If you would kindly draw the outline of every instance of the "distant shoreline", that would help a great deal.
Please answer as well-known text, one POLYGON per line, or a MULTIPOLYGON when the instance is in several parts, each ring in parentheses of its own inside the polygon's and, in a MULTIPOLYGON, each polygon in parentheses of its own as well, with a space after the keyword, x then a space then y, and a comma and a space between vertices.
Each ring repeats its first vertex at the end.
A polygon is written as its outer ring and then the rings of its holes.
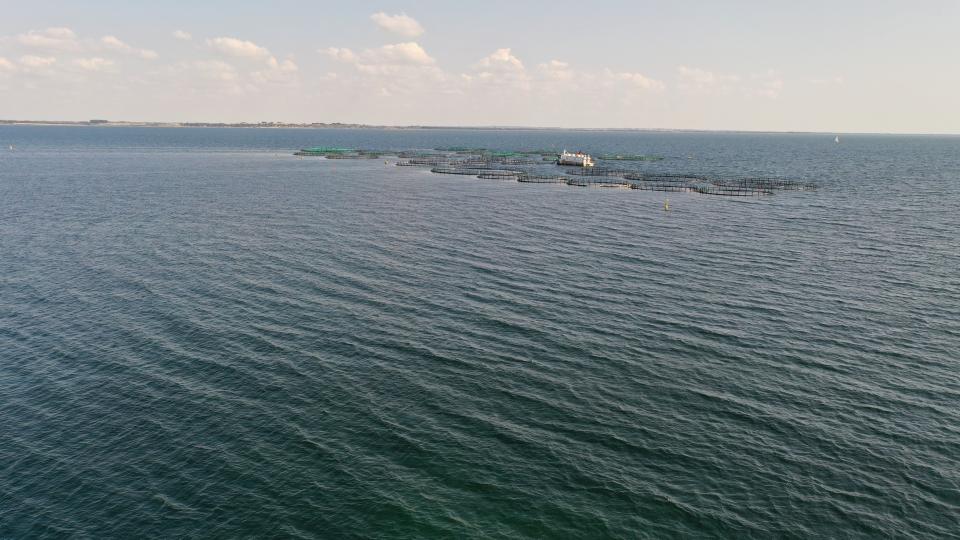
POLYGON ((114 121, 104 120, 70 121, 62 120, 8 120, 0 119, 0 126, 11 125, 83 127, 142 127, 165 128, 241 128, 264 129, 369 129, 392 130, 444 130, 511 131, 554 131, 621 132, 676 133, 732 133, 755 134, 806 134, 839 135, 907 135, 930 136, 960 136, 960 134, 944 133, 849 132, 742 130, 666 128, 585 128, 518 126, 441 126, 419 125, 398 126, 343 123, 300 123, 266 122, 253 123, 181 122, 114 121))

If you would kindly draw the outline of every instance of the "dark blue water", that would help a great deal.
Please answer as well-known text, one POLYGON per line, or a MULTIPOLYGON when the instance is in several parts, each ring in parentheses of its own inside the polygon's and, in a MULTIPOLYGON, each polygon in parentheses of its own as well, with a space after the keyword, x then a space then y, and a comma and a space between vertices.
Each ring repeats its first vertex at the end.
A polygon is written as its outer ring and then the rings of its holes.
POLYGON ((838 146, 828 135, 508 131, 266 130, 0 127, 0 537, 379 537, 858 537, 957 538, 960 524, 960 138, 849 135, 838 146), (821 190, 747 199, 527 184, 441 175, 369 161, 297 160, 289 152, 312 145, 407 149, 455 145, 509 149, 554 147, 660 154, 667 160, 637 166, 667 171, 776 174, 818 181, 821 190))

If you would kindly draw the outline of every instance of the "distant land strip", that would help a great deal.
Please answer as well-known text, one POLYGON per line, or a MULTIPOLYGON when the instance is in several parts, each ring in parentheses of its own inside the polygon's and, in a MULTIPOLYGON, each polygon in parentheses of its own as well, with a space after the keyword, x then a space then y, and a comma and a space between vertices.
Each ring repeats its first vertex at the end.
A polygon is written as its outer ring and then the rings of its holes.
MULTIPOLYGON (((234 128, 367 128, 388 129, 394 126, 377 126, 361 124, 336 123, 301 123, 267 122, 250 123, 246 122, 234 123, 199 122, 156 122, 134 121, 116 121, 96 119, 81 121, 37 120, 8 120, 0 119, 0 125, 46 125, 69 126, 104 126, 109 127, 113 126, 130 127, 203 127, 234 128)), ((419 126, 410 126, 415 128, 419 126)))
POLYGON ((400 126, 394 125, 377 125, 335 122, 329 123, 316 122, 312 123, 260 122, 221 123, 217 122, 159 122, 137 121, 114 121, 102 119, 94 119, 82 121, 40 120, 8 120, 0 119, 0 125, 30 125, 75 126, 134 127, 190 127, 213 128, 271 128, 334 129, 338 128, 353 129, 402 129, 406 130, 431 129, 507 130, 563 130, 586 131, 647 131, 670 132, 705 132, 709 130, 642 128, 578 128, 556 127, 515 126, 461 126, 451 125, 447 126, 413 125, 400 126))
POLYGON ((138 121, 116 121, 101 119, 94 119, 82 121, 50 120, 20 120, 0 119, 0 125, 74 126, 134 127, 193 128, 322 129, 370 129, 393 130, 441 130, 446 129, 479 130, 551 131, 640 132, 679 133, 734 133, 757 134, 828 134, 832 137, 836 135, 906 135, 929 136, 960 136, 960 134, 942 133, 855 132, 781 131, 761 130, 713 129, 672 128, 630 128, 596 127, 532 126, 522 126, 416 125, 378 125, 334 122, 330 123, 317 122, 309 123, 266 122, 243 122, 231 123, 209 122, 160 122, 138 121))

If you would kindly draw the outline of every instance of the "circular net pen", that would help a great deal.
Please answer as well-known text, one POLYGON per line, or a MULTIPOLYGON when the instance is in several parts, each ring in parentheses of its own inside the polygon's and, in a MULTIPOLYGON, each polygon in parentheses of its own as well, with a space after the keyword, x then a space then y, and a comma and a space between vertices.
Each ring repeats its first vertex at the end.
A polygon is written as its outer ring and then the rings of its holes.
POLYGON ((459 162, 446 158, 413 158, 398 163, 398 165, 407 166, 417 166, 430 167, 449 166, 455 165, 459 162))
POLYGON ((568 185, 573 185, 585 187, 629 187, 629 182, 617 177, 593 176, 582 176, 572 178, 568 177, 568 185))
POLYGON ((450 162, 459 166, 472 167, 483 167, 488 168, 494 163, 490 160, 481 158, 469 158, 461 160, 453 161, 450 162))
POLYGON ((583 177, 608 177, 623 178, 635 171, 631 171, 622 169, 612 169, 593 167, 580 167, 576 168, 571 168, 565 171, 568 175, 583 177))
POLYGON ((527 158, 510 158, 506 157, 502 158, 497 158, 495 157, 488 160, 488 162, 493 163, 504 165, 538 165, 542 163, 539 161, 527 158))
POLYGON ((660 173, 641 173, 636 172, 628 173, 623 177, 627 180, 637 182, 651 182, 681 184, 687 184, 710 183, 708 176, 688 174, 660 173))
POLYGON ((431 172, 437 174, 459 175, 470 176, 474 176, 486 171, 486 169, 471 167, 470 168, 451 166, 439 166, 431 169, 431 172))
POLYGON ((561 175, 547 175, 527 174, 523 174, 517 177, 517 182, 528 183, 553 184, 566 184, 571 178, 561 175))
POLYGON ((697 193, 708 195, 738 197, 749 197, 769 195, 773 195, 775 193, 771 190, 753 187, 733 186, 720 186, 712 185, 706 185, 696 186, 692 189, 697 193))
POLYGON ((684 183, 660 182, 651 181, 649 182, 644 182, 632 183, 628 186, 632 189, 646 191, 671 192, 695 192, 695 187, 684 183))
POLYGON ((447 154, 440 153, 433 151, 414 151, 407 150, 396 152, 396 156, 401 159, 437 159, 448 158, 447 154))
POLYGON ((715 186, 723 188, 749 188, 767 191, 808 191, 817 189, 818 185, 814 183, 775 177, 736 177, 734 178, 726 177, 714 179, 711 183, 715 186))
POLYGON ((524 174, 522 171, 504 170, 485 170, 476 175, 478 179, 510 180, 515 180, 524 174))

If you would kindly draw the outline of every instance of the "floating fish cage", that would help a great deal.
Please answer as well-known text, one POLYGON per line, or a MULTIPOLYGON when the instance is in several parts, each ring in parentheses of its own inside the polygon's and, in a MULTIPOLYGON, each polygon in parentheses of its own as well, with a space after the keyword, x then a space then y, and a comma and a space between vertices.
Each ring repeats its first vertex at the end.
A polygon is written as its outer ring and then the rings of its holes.
POLYGON ((565 182, 567 186, 582 187, 618 188, 629 188, 631 183, 623 181, 598 180, 587 178, 570 178, 565 182))
POLYGON ((770 191, 782 190, 805 191, 817 189, 817 185, 813 183, 779 178, 741 178, 719 178, 712 181, 715 186, 734 188, 751 188, 770 191))
MULTIPOLYGON (((473 176, 486 173, 490 173, 492 174, 498 171, 484 167, 467 167, 447 166, 433 167, 430 172, 437 174, 466 175, 473 176)), ((510 171, 515 176, 518 172, 510 171)))
POLYGON ((420 158, 413 158, 396 163, 400 166, 428 166, 433 167, 453 164, 454 160, 443 158, 430 158, 426 159, 420 158))
POLYGON ((328 159, 378 159, 389 152, 369 150, 359 150, 344 148, 319 147, 301 149, 293 154, 297 156, 320 157, 328 159))
POLYGON ((670 192, 694 192, 694 187, 683 183, 665 182, 657 182, 652 182, 632 183, 628 186, 632 189, 647 191, 670 192))
POLYGON ((722 196, 750 197, 754 196, 773 195, 773 190, 747 187, 740 187, 707 185, 705 186, 693 186, 692 190, 700 194, 722 196))
POLYGON ((594 167, 579 167, 575 168, 571 168, 566 171, 566 174, 577 176, 590 177, 611 177, 624 178, 626 175, 631 174, 632 171, 621 169, 613 169, 594 167))
POLYGON ((475 169, 471 169, 454 167, 435 167, 431 169, 431 173, 439 174, 462 175, 475 175, 479 173, 479 171, 475 169))
POLYGON ((539 165, 542 163, 539 161, 527 158, 505 158, 492 158, 486 161, 493 163, 508 165, 539 165))
POLYGON ((486 170, 481 172, 477 176, 478 179, 492 179, 511 180, 515 180, 524 174, 522 171, 500 170, 486 170))
POLYGON ((676 184, 707 183, 711 181, 708 177, 701 175, 675 174, 665 173, 629 173, 623 176, 626 180, 640 182, 672 183, 676 184))
POLYGON ((529 183, 560 184, 567 183, 570 179, 569 177, 561 175, 548 175, 526 174, 519 175, 517 179, 518 182, 529 183))

